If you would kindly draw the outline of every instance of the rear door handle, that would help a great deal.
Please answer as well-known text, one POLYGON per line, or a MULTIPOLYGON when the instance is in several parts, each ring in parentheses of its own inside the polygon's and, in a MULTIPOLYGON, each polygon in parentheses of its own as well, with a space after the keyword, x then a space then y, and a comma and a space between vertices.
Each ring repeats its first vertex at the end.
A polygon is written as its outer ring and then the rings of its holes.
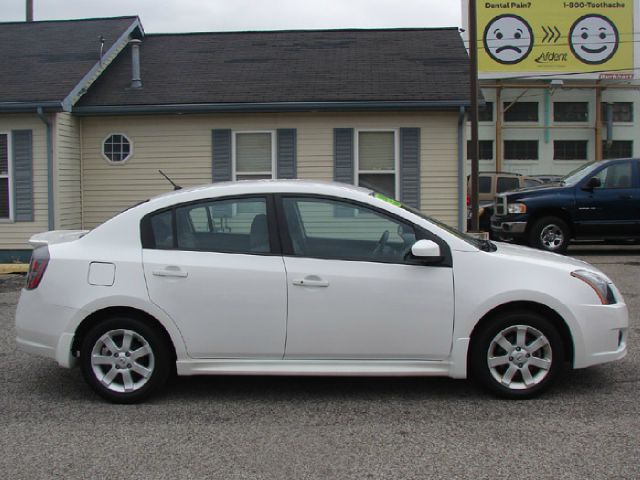
POLYGON ((184 278, 188 277, 188 272, 182 270, 177 266, 168 266, 163 269, 157 270, 153 270, 152 273, 154 276, 165 277, 171 277, 184 278))
POLYGON ((303 278, 297 279, 292 280, 293 285, 307 287, 329 287, 329 282, 316 275, 310 275, 303 278))

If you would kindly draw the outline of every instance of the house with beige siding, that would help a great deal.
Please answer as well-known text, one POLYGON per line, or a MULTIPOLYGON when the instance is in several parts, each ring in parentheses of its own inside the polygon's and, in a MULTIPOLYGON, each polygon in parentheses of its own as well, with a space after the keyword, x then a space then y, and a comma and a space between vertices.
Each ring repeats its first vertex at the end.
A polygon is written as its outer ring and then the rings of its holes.
MULTIPOLYGON (((244 32, 159 35, 145 34, 137 17, 112 19, 0 24, 0 39, 9 38, 4 29, 41 38, 15 49, 16 65, 40 51, 41 69, 56 64, 49 81, 57 82, 57 61, 83 64, 83 70, 54 96, 37 96, 47 85, 27 87, 34 95, 21 102, 18 81, 1 72, 0 106, 0 167, 7 166, 0 170, 0 261, 28 256, 28 237, 37 232, 55 229, 90 229, 134 204, 173 188, 159 170, 180 186, 264 178, 292 178, 340 181, 370 187, 415 207, 457 228, 465 225, 465 108, 469 105, 468 59, 457 29, 413 29, 244 32), (4 84, 14 82, 13 96, 4 93, 4 84), (92 32, 84 37, 75 30, 92 32)), ((9 51, 0 45, 0 55, 9 55, 9 51)))

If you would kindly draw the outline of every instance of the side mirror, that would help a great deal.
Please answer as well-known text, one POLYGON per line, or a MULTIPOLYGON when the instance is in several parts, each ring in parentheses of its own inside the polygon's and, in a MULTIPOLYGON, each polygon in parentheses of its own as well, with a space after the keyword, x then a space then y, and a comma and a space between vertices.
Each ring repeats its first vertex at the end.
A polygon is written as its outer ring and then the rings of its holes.
POLYGON ((415 258, 426 261, 431 262, 437 262, 442 260, 442 256, 440 248, 436 243, 431 240, 423 240, 425 239, 416 241, 411 248, 411 253, 415 258))
POLYGON ((588 182, 584 185, 583 190, 592 191, 593 189, 601 187, 601 182, 599 178, 597 177, 593 177, 588 180, 588 182))

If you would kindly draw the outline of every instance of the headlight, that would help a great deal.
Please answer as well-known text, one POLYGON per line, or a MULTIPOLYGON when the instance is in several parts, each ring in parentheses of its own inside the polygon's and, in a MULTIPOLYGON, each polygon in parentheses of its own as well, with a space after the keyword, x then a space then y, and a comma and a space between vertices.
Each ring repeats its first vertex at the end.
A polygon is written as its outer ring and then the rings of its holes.
POLYGON ((607 279, 593 272, 585 270, 578 270, 571 273, 572 276, 588 284, 595 292, 603 305, 608 305, 616 303, 616 301, 612 290, 609 286, 607 279))
POLYGON ((507 208, 507 212, 510 214, 521 214, 526 213, 527 209, 526 205, 522 203, 511 203, 513 204, 508 204, 507 208))

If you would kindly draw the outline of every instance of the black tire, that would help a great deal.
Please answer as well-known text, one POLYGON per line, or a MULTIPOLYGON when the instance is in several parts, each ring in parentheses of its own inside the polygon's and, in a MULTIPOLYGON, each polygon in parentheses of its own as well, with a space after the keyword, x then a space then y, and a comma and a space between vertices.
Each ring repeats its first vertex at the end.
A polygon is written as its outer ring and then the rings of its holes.
POLYGON ((129 404, 141 402, 164 386, 172 370, 172 357, 170 347, 162 334, 138 318, 120 316, 105 319, 89 330, 82 341, 80 349, 80 367, 84 378, 94 391, 104 398, 115 403, 129 404))
POLYGON ((555 253, 563 253, 567 250, 570 240, 570 229, 566 222, 558 217, 549 216, 538 219, 533 225, 530 231, 529 240, 530 246, 539 249, 555 253))
POLYGON ((535 397, 549 388, 565 370, 565 354, 561 336, 553 323, 538 313, 525 311, 514 311, 500 315, 487 323, 473 335, 469 360, 469 369, 471 377, 485 389, 503 398, 516 399, 526 399, 535 397), (520 332, 525 332, 520 341, 520 332), (490 365, 490 359, 495 361, 490 365))

